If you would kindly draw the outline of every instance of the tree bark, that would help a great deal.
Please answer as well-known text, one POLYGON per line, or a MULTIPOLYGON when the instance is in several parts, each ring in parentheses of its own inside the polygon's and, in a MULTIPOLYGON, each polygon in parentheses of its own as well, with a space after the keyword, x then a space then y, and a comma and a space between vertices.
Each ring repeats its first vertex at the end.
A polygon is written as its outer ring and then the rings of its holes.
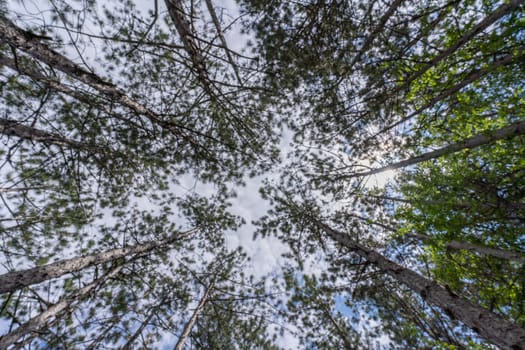
POLYGON ((33 332, 38 332, 46 327, 49 319, 59 317, 61 313, 71 307, 79 299, 88 295, 89 293, 109 279, 117 275, 125 265, 121 265, 114 268, 102 277, 90 283, 69 296, 62 297, 57 303, 52 305, 39 315, 34 317, 11 332, 1 337, 0 338, 0 349, 7 349, 10 345, 14 344, 17 340, 26 335, 33 332))
POLYGON ((186 51, 190 57, 193 69, 195 74, 201 83, 204 89, 209 96, 214 97, 215 95, 212 88, 212 83, 207 72, 204 58, 195 40, 195 36, 191 28, 191 24, 187 18, 188 17, 184 11, 182 0, 164 0, 168 9, 168 12, 174 24, 176 29, 180 36, 186 51))
POLYGON ((186 340, 191 332, 192 329, 196 321, 199 314, 202 310, 208 301, 213 288, 214 288, 214 282, 211 282, 206 289, 201 299, 200 300, 198 305, 193 312, 191 317, 185 326, 173 350, 183 350, 186 340))
POLYGON ((472 149, 504 139, 511 138, 516 136, 525 134, 525 121, 519 121, 494 131, 490 131, 485 134, 479 134, 460 142, 448 145, 433 151, 429 152, 395 163, 379 168, 373 169, 369 171, 347 175, 338 176, 337 179, 345 179, 372 175, 384 172, 390 170, 394 170, 440 157, 444 155, 454 153, 466 149, 472 149))
POLYGON ((102 252, 97 254, 58 261, 53 263, 21 271, 15 271, 0 275, 0 293, 12 292, 25 287, 58 277, 96 265, 115 260, 123 257, 146 253, 158 248, 165 246, 194 232, 197 229, 193 229, 178 236, 123 248, 119 248, 102 252))
MULTIPOLYGON (((453 240, 445 242, 445 246, 452 249, 457 250, 466 250, 474 252, 483 255, 490 256, 507 260, 516 261, 520 262, 525 263, 525 254, 519 252, 506 250, 472 243, 453 240)), ((433 238, 423 234, 415 233, 411 233, 406 236, 410 238, 415 238, 422 241, 428 241, 433 238)))
POLYGON ((0 134, 8 136, 14 136, 24 140, 34 141, 43 143, 49 145, 67 146, 75 149, 96 150, 99 148, 94 145, 90 145, 63 137, 57 134, 45 131, 32 127, 21 124, 19 121, 8 119, 0 118, 0 134))
POLYGON ((28 36, 25 31, 4 17, 0 16, 0 39, 13 47, 25 52, 31 56, 66 74, 71 77, 88 85, 98 91, 110 100, 126 107, 130 109, 139 115, 143 115, 154 124, 168 129, 172 132, 188 140, 188 137, 179 131, 179 126, 162 120, 156 113, 130 97, 113 85, 95 74, 86 70, 77 64, 61 54, 53 50, 47 45, 43 43, 36 37, 28 36))
POLYGON ((357 254, 380 270, 419 294, 425 301, 439 307, 451 318, 462 322, 488 341, 504 349, 512 350, 525 349, 525 329, 516 325, 508 320, 473 303, 459 296, 451 291, 405 267, 398 264, 377 252, 362 245, 352 240, 346 235, 311 217, 312 222, 318 227, 327 233, 327 235, 340 244, 357 254))

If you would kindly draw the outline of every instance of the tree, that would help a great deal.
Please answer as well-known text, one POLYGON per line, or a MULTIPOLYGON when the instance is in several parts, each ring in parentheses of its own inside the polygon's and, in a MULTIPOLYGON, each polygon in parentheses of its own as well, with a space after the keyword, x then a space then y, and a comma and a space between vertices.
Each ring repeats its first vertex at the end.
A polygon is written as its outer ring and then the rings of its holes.
MULTIPOLYGON (((287 119, 298 145, 295 149, 296 161, 287 167, 281 187, 291 198, 301 197, 306 193, 320 203, 297 213, 295 227, 279 214, 287 208, 278 202, 263 230, 267 234, 273 229, 282 240, 290 245, 294 255, 299 259, 320 250, 300 236, 299 232, 320 242, 329 262, 334 257, 328 236, 342 244, 341 236, 309 228, 308 216, 329 218, 354 235, 345 246, 365 259, 370 256, 363 249, 383 248, 388 255, 402 249, 400 241, 388 240, 394 232, 439 237, 429 256, 419 261, 417 251, 409 255, 419 272, 427 265, 436 281, 444 284, 455 279, 446 276, 459 276, 460 283, 450 284, 449 289, 482 313, 484 308, 496 311, 519 325, 522 295, 519 286, 519 263, 499 260, 489 254, 479 254, 484 246, 486 252, 519 256, 522 249, 520 242, 522 197, 519 177, 521 173, 522 136, 488 143, 478 148, 469 148, 470 141, 488 141, 490 132, 522 122, 523 98, 521 83, 524 71, 519 62, 522 54, 521 31, 518 24, 522 19, 523 2, 486 2, 482 4, 445 2, 422 4, 413 2, 359 3, 313 1, 299 4, 282 2, 243 2, 245 13, 254 17, 256 23, 251 26, 258 40, 256 46, 268 62, 271 72, 269 85, 287 91, 291 102, 303 107, 305 112, 292 115, 287 119), (416 173, 416 177, 402 174, 393 180, 393 191, 378 194, 384 198, 366 198, 365 177, 391 168, 416 173), (501 300, 493 299, 495 285, 511 291, 501 300), (452 243, 467 249, 446 250, 452 243), (454 263, 461 266, 461 273, 454 273, 454 263), (507 284, 497 279, 497 275, 506 276, 507 284), (364 242, 362 247, 351 246, 351 242, 364 242), (442 230, 451 233, 446 237, 436 233, 442 230), (512 312, 509 304, 519 305, 512 312), (453 183, 465 183, 462 189, 453 183)), ((469 327, 479 329, 472 318, 469 327)), ((421 281, 409 288, 426 284, 421 281)))
POLYGON ((345 249, 348 253, 357 255, 369 264, 373 265, 377 270, 404 285, 421 296, 427 303, 437 306, 451 318, 462 322, 488 341, 503 348, 517 348, 525 346, 525 329, 455 293, 450 289, 422 276, 416 272, 389 259, 377 251, 364 245, 349 234, 345 234, 332 228, 315 216, 320 211, 311 200, 306 199, 305 203, 298 204, 293 201, 293 195, 288 193, 280 194, 269 189, 276 206, 271 215, 264 219, 261 224, 261 233, 266 234, 278 229, 293 243, 301 234, 305 234, 309 241, 306 246, 316 245, 316 241, 320 241, 323 246, 328 247, 325 236, 329 238, 345 249))
MULTIPOLYGON (((213 34, 201 30, 197 46, 212 44, 202 52, 202 59, 215 61, 205 65, 214 96, 202 94, 204 87, 185 54, 184 40, 172 35, 174 22, 161 23, 161 12, 155 2, 151 15, 143 13, 132 4, 106 3, 95 11, 96 5, 82 10, 68 1, 49 1, 50 10, 32 14, 43 19, 39 26, 18 17, 16 6, 1 10, 0 19, 0 60, 2 64, 2 105, 5 109, 1 124, 1 136, 6 148, 2 151, 1 196, 5 207, 1 221, 2 251, 8 272, 2 277, 26 276, 14 286, 6 286, 2 315, 12 322, 10 328, 16 332, 40 310, 44 312, 60 298, 71 298, 73 283, 88 283, 110 262, 126 262, 124 275, 105 289, 90 292, 91 299, 74 300, 75 305, 83 302, 88 312, 70 306, 61 319, 48 320, 40 331, 31 333, 18 345, 22 347, 41 342, 54 346, 96 348, 105 342, 131 347, 142 340, 146 344, 159 340, 165 322, 176 327, 168 315, 182 309, 189 292, 173 281, 189 273, 171 267, 169 276, 153 276, 153 267, 169 265, 168 256, 183 259, 224 245, 217 228, 234 227, 236 220, 224 212, 230 194, 226 182, 240 183, 246 172, 255 174, 271 165, 276 156, 271 114, 264 106, 269 101, 258 87, 257 76, 247 60, 227 49, 222 37, 222 47, 215 46, 213 34), (172 191, 181 177, 195 176, 199 181, 216 183, 218 194, 210 200, 172 191), (191 220, 200 227, 198 234, 183 241, 171 239, 191 220), (74 258, 48 264, 56 256, 61 256, 66 249, 74 258), (129 258, 137 252, 143 257, 140 263, 131 263, 129 258), (165 294, 171 285, 177 291, 173 297, 165 294), (156 207, 151 212, 140 210, 143 205, 156 207), (90 56, 93 48, 99 51, 97 57, 90 56), (166 301, 160 306, 156 297, 166 301)), ((201 26, 210 21, 219 31, 222 24, 220 17, 207 18, 201 13, 201 26)))
POLYGON ((295 337, 300 348, 389 348, 488 349, 498 346, 507 349, 525 348, 523 257, 524 196, 523 139, 524 90, 523 41, 524 0, 456 1, 372 0, 240 1, 241 15, 233 20, 213 1, 164 0, 150 3, 50 0, 33 9, 13 3, 0 3, 0 87, 2 91, 0 123, 0 253, 3 257, 0 316, 7 324, 0 348, 135 348, 170 347, 178 350, 219 348, 279 350, 284 334, 295 337), (244 253, 229 249, 225 236, 242 225, 246 219, 230 214, 231 200, 247 178, 266 172, 270 178, 261 192, 273 207, 258 223, 257 237, 277 236, 288 248, 284 269, 260 280, 243 275, 244 253), (227 31, 239 29, 252 53, 232 51, 227 31), (368 177, 397 170, 384 188, 371 188, 368 177), (280 128, 294 137, 289 147, 281 147, 280 128), (288 152, 286 160, 278 158, 278 151, 288 152))
POLYGON ((518 323, 523 324, 522 287, 522 267, 520 263, 522 254, 521 235, 523 228, 523 210, 522 206, 523 188, 521 177, 521 166, 518 161, 522 146, 519 142, 505 142, 483 152, 475 152, 475 158, 458 155, 453 158, 440 159, 434 164, 420 167, 417 171, 405 175, 407 181, 399 189, 408 202, 397 207, 396 214, 400 223, 398 232, 408 238, 418 233, 426 232, 424 243, 426 250, 422 257, 429 262, 436 277, 456 290, 473 295, 486 307, 506 315, 518 323), (471 163, 474 158, 480 163, 471 163), (448 194, 445 198, 442 193, 448 194))
MULTIPOLYGON (((52 28, 46 24, 40 28, 23 28, 13 22, 9 12, 3 12, 1 16, 3 80, 7 93, 4 100, 9 117, 3 118, 3 138, 8 140, 3 174, 10 173, 3 180, 2 188, 18 187, 21 182, 27 190, 3 198, 15 225, 3 227, 8 231, 28 237, 37 230, 46 232, 43 236, 59 230, 67 231, 71 225, 83 226, 94 221, 96 208, 125 206, 130 197, 143 195, 154 188, 164 189, 175 180, 175 176, 194 172, 203 181, 222 183, 225 179, 238 182, 247 168, 254 173, 272 163, 272 144, 266 136, 273 138, 270 118, 264 116, 264 102, 254 96, 259 94, 255 80, 247 78, 243 86, 228 86, 228 76, 221 77, 221 102, 208 101, 185 75, 188 71, 184 61, 176 58, 181 46, 165 38, 166 31, 158 25, 156 12, 150 27, 138 28, 126 22, 130 18, 138 18, 139 14, 134 7, 121 14, 82 12, 66 2, 54 1, 50 10, 52 28), (77 35, 83 38, 70 44, 76 49, 89 48, 89 40, 96 40, 106 54, 99 70, 107 72, 105 76, 96 73, 88 59, 83 57, 78 64, 59 45, 62 34, 71 37, 77 35), (90 35, 89 23, 74 25, 78 14, 94 19, 101 31, 109 24, 120 29, 116 36, 90 35), (113 73, 121 60, 126 60, 126 68, 113 73), (157 53, 147 51, 153 47, 163 51, 159 60, 157 53), (57 217, 62 217, 62 223, 49 218, 57 217), (258 147, 264 148, 270 152, 259 152, 258 147), (31 34, 48 31, 48 35, 31 34), (253 115, 248 119, 244 117, 245 113, 253 115), (45 37, 58 38, 54 42, 45 37), (257 133, 252 132, 256 124, 257 133)), ((216 78, 223 69, 220 59, 210 73, 216 78)), ((247 67, 238 74, 252 74, 247 67)))
POLYGON ((349 175, 342 175, 341 178, 348 178, 362 176, 368 176, 378 174, 390 170, 394 170, 434 159, 451 153, 458 152, 465 149, 470 149, 482 146, 485 144, 492 143, 502 139, 509 138, 521 135, 525 132, 525 122, 517 122, 494 131, 488 131, 490 135, 477 135, 456 144, 450 144, 439 149, 425 153, 420 155, 378 168, 363 172, 349 175))
MULTIPOLYGON (((494 119, 494 110, 501 117, 505 114, 512 116, 506 125, 519 121, 520 109, 519 97, 505 90, 514 86, 518 89, 522 68, 518 63, 522 50, 518 38, 521 1, 505 3, 489 2, 479 5, 451 2, 434 2, 425 5, 413 2, 380 4, 376 2, 351 5, 338 1, 312 2, 302 4, 272 3, 271 7, 257 1, 243 4, 247 14, 253 14, 257 21, 252 27, 258 38, 258 48, 272 68, 270 83, 290 92, 292 102, 305 107, 305 112, 291 116, 288 120, 298 142, 305 145, 295 151, 301 156, 295 167, 310 175, 324 189, 339 192, 344 185, 334 186, 333 179, 354 173, 366 166, 376 167, 376 162, 394 163, 397 157, 407 158, 455 141, 462 141, 474 136, 475 132, 460 138, 453 134, 454 128, 441 127, 443 139, 428 140, 426 131, 433 125, 455 120, 494 119), (465 13, 477 13, 469 18, 465 13), (329 174, 335 176, 317 179, 329 174)), ((490 128, 476 127, 479 134, 486 133, 490 128)))
POLYGON ((193 348, 198 349, 225 348, 242 350, 247 349, 274 350, 281 349, 275 343, 275 337, 270 336, 270 328, 274 322, 275 317, 272 305, 278 295, 270 289, 265 288, 263 284, 255 281, 250 277, 244 275, 242 268, 246 261, 244 254, 237 252, 218 254, 215 261, 207 268, 207 276, 199 277, 202 290, 194 308, 185 323, 174 348, 179 349, 186 349, 193 348))
POLYGON ((66 274, 71 273, 96 265, 120 259, 125 257, 146 254, 155 249, 160 249, 164 248, 175 241, 186 237, 196 230, 194 229, 181 234, 178 234, 173 237, 158 240, 124 248, 119 248, 95 254, 64 260, 22 271, 11 272, 0 276, 0 293, 12 292, 30 285, 40 283, 47 280, 60 277, 66 274))
POLYGON ((308 276, 294 277, 292 272, 285 277, 291 296, 282 315, 292 324, 299 329, 301 345, 309 349, 360 349, 372 348, 370 340, 358 332, 354 324, 350 321, 350 317, 337 310, 336 299, 341 297, 338 293, 338 288, 328 281, 320 281, 314 276, 308 276))
POLYGON ((91 291, 98 287, 108 279, 114 277, 121 271, 122 265, 115 267, 99 279, 97 279, 76 291, 70 296, 62 298, 55 304, 49 306, 45 311, 21 325, 13 331, 3 336, 0 340, 0 346, 7 349, 11 345, 12 345, 19 339, 32 332, 38 333, 47 327, 49 327, 51 319, 55 318, 56 319, 62 316, 63 312, 72 307, 73 303, 77 302, 78 299, 86 297, 91 291))

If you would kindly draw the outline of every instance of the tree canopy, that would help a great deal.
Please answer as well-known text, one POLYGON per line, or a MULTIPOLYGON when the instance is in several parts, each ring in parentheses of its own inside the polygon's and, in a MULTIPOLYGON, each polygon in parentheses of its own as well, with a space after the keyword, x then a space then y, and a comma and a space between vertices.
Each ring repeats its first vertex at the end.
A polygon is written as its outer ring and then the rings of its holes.
POLYGON ((424 2, 409 0, 345 0, 259 1, 168 0, 155 2, 51 0, 43 2, 0 0, 0 349, 264 349, 525 349, 525 5, 523 0, 436 0, 424 2))

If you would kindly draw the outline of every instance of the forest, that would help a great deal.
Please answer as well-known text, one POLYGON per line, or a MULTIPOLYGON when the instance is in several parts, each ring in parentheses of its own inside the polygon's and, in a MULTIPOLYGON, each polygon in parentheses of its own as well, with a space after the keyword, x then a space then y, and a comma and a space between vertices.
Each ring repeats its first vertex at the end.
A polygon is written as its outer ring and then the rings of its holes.
POLYGON ((423 349, 454 350, 525 349, 525 0, 40 0, 0 0, 0 349, 328 350, 423 349))

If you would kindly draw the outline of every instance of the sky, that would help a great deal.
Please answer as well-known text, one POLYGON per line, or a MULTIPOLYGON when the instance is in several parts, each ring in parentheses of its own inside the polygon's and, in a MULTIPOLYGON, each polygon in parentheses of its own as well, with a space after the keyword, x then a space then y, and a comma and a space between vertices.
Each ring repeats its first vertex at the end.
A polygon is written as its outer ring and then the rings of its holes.
MULTIPOLYGON (((247 222, 238 230, 225 232, 225 236, 228 247, 232 250, 240 246, 244 249, 250 260, 246 267, 246 273, 258 278, 277 273, 285 262, 281 254, 288 252, 288 248, 276 238, 270 237, 263 239, 253 240, 254 227, 252 223, 265 213, 270 206, 260 198, 259 189, 263 177, 245 179, 246 185, 237 189, 237 196, 231 200, 231 212, 244 218, 247 222)), ((37 26, 43 22, 39 18, 45 18, 49 13, 45 10, 51 3, 32 0, 18 1, 12 0, 7 3, 9 13, 25 14, 15 23, 22 27, 26 26, 28 21, 37 26)), ((201 195, 213 195, 216 190, 215 186, 196 181, 192 175, 178 177, 178 184, 174 184, 174 190, 182 193, 197 193, 201 195)), ((96 47, 87 45, 81 48, 83 60, 100 75, 107 75, 98 64, 96 59, 100 52, 96 47)), ((240 51, 245 45, 247 37, 240 34, 238 25, 233 25, 225 34, 230 49, 240 51)), ((234 1, 215 2, 218 15, 227 22, 238 17, 238 10, 234 1)), ((293 336, 285 333, 280 340, 281 345, 292 348, 296 347, 297 341, 293 336)), ((79 248, 74 245, 62 252, 55 258, 68 258, 76 256, 79 248)), ((72 46, 63 46, 68 57, 80 63, 79 54, 72 46)), ((150 10, 153 2, 139 1, 135 4, 141 12, 146 13, 150 10)), ((175 337, 167 333, 162 341, 167 349, 174 343, 175 337)), ((148 202, 145 198, 137 199, 139 206, 144 209, 153 209, 153 204, 148 202)), ((4 320, 0 321, 0 334, 6 332, 10 322, 4 320)), ((166 9, 163 1, 158 1, 161 12, 165 13, 166 9)), ((107 212, 103 218, 106 222, 111 221, 111 213, 107 212)), ((283 139, 282 149, 289 147, 283 139)), ((19 269, 23 267, 24 262, 20 261, 19 269)), ((95 229, 89 234, 96 234, 95 229)), ((90 30, 88 25, 84 30, 90 30)), ((98 33, 95 28, 92 33, 98 33)))
MULTIPOLYGON (((246 185, 236 189, 237 196, 231 199, 231 212, 245 219, 247 223, 237 230, 225 232, 226 242, 232 250, 239 246, 245 250, 251 262, 246 265, 246 272, 257 278, 278 274, 287 261, 282 256, 290 250, 275 237, 253 240, 253 235, 256 228, 252 223, 266 213, 270 205, 262 199, 259 193, 259 189, 265 176, 253 178, 245 178, 246 185)), ((192 175, 179 177, 179 183, 173 186, 177 191, 189 193, 194 192, 203 195, 212 195, 216 190, 214 186, 196 181, 192 175)), ((19 2, 14 0, 7 2, 10 10, 38 17, 49 4, 35 0, 19 2)), ((230 49, 240 52, 244 48, 249 37, 240 33, 238 22, 225 31, 225 35, 230 49)), ((225 22, 236 19, 239 13, 236 3, 232 0, 214 1, 218 13, 223 16, 225 22)), ((95 59, 99 53, 96 47, 85 46, 82 50, 82 55, 97 72, 103 75, 108 72, 100 72, 101 68, 97 63, 95 59)), ((386 172, 370 178, 367 183, 367 187, 382 186, 393 176, 393 172, 386 172)), ((278 339, 281 346, 292 349, 298 347, 298 340, 293 334, 286 332, 278 339)), ((283 160, 288 151, 293 148, 291 134, 285 129, 280 144, 283 160)), ((325 266, 317 261, 312 260, 305 267, 305 273, 312 274, 320 274, 325 266)), ((143 13, 148 13, 153 2, 139 1, 135 3, 143 13)), ((175 336, 167 334, 162 341, 164 347, 169 348, 174 343, 175 336)), ((69 251, 62 252, 61 258, 76 256, 77 247, 72 247, 69 251)), ((78 53, 71 47, 67 47, 68 57, 74 58, 80 62, 78 53)), ((143 199, 137 199, 139 205, 144 208, 148 208, 152 205, 143 199)), ((158 1, 161 12, 166 12, 163 1, 158 1)), ((270 180, 278 180, 279 173, 270 174, 270 180)), ((342 304, 337 303, 342 312, 349 312, 342 304)), ((2 321, 0 329, 5 331, 7 324, 2 321)), ((20 19, 19 24, 23 24, 27 17, 20 19)), ((286 168, 286 162, 280 165, 286 168)), ((109 216, 105 216, 104 220, 108 220, 109 216)), ((33 21, 35 25, 40 21, 33 21)))

